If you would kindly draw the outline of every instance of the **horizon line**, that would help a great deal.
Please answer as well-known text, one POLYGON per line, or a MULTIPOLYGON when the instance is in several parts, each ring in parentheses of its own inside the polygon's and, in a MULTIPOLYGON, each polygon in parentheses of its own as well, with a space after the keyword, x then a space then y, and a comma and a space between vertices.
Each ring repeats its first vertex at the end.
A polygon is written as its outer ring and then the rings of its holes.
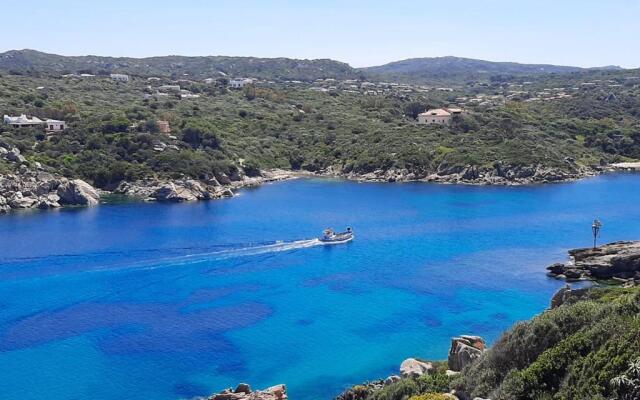
POLYGON ((560 67, 580 68, 584 70, 611 67, 615 67, 628 70, 640 69, 640 66, 631 67, 613 63, 602 65, 590 66, 586 66, 563 64, 556 64, 548 62, 499 61, 482 58, 478 58, 452 55, 412 57, 404 58, 390 61, 381 64, 364 66, 355 66, 348 62, 329 57, 305 58, 286 56, 272 56, 266 57, 262 56, 242 55, 225 55, 221 54, 215 55, 211 54, 207 55, 166 54, 160 55, 149 55, 141 56, 119 55, 89 54, 65 54, 28 48, 18 49, 12 48, 5 50, 0 50, 0 54, 11 52, 31 51, 64 57, 92 57, 115 58, 126 58, 139 59, 169 57, 188 57, 192 58, 203 57, 219 57, 242 58, 275 59, 283 59, 313 61, 324 60, 328 60, 343 63, 354 69, 360 69, 377 67, 404 61, 423 59, 454 58, 481 61, 496 63, 511 63, 525 65, 544 65, 560 67))

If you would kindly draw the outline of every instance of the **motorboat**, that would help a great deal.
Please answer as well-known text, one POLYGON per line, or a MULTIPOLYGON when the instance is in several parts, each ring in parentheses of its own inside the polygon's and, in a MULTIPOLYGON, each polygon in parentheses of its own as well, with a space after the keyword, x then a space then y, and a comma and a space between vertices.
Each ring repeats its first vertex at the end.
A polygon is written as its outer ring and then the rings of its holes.
POLYGON ((349 242, 354 239, 353 229, 349 227, 346 231, 337 233, 333 229, 329 228, 323 231, 323 235, 318 240, 326 244, 336 244, 345 243, 349 242))

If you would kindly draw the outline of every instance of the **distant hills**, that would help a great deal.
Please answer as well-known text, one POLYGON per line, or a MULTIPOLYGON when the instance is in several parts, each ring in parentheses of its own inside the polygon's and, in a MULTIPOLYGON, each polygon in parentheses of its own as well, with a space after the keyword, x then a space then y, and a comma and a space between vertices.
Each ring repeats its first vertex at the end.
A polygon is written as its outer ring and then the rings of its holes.
POLYGON ((532 76, 546 74, 563 74, 596 70, 623 70, 617 66, 611 66, 592 68, 585 68, 569 66, 563 66, 544 64, 524 64, 512 62, 495 62, 473 59, 448 56, 447 57, 417 58, 393 62, 384 65, 360 69, 367 75, 395 81, 426 82, 449 80, 482 80, 498 75, 532 76))
POLYGON ((122 73, 145 76, 155 75, 180 77, 185 76, 202 79, 211 77, 230 76, 247 76, 265 79, 300 80, 314 80, 320 78, 337 78, 342 79, 355 78, 360 74, 346 63, 326 59, 312 60, 300 60, 284 58, 268 58, 213 56, 188 57, 184 56, 167 56, 142 58, 88 56, 63 56, 31 50, 13 50, 0 54, 0 70, 22 73, 90 73, 94 74, 115 73, 122 73))
POLYGON ((596 70, 622 70, 616 66, 588 68, 542 64, 523 64, 511 62, 495 62, 465 58, 451 57, 417 58, 394 62, 379 66, 356 69, 345 63, 328 59, 302 60, 283 58, 234 57, 222 56, 166 56, 142 58, 88 56, 64 56, 45 53, 33 50, 13 50, 0 54, 0 70, 16 73, 43 74, 85 73, 104 74, 117 72, 143 76, 171 76, 175 78, 187 76, 199 79, 224 76, 246 76, 264 79, 312 81, 321 78, 350 79, 366 79, 416 83, 466 82, 472 80, 488 80, 496 76, 537 76, 547 74, 565 74, 586 72, 596 70))

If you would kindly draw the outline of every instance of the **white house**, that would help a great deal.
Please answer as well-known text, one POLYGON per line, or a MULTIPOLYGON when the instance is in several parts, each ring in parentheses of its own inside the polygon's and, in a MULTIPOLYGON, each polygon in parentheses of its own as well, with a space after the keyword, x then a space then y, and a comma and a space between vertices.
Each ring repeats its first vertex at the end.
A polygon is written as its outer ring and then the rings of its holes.
POLYGON ((65 121, 55 120, 51 119, 47 119, 45 122, 45 130, 49 133, 55 133, 60 132, 64 130, 66 125, 65 121))
POLYGON ((129 81, 129 76, 124 74, 110 74, 110 77, 116 81, 127 82, 129 81))
POLYGON ((12 117, 4 114, 4 123, 14 127, 21 127, 44 126, 45 130, 49 133, 55 133, 63 131, 66 127, 65 121, 54 120, 52 119, 47 119, 44 121, 34 116, 28 117, 24 114, 17 117, 12 117))
POLYGON ((42 120, 36 117, 28 117, 24 114, 17 117, 12 117, 4 114, 4 123, 10 125, 14 127, 22 127, 37 126, 43 124, 42 120))
POLYGON ((229 81, 229 86, 231 86, 231 88, 238 89, 244 87, 245 85, 253 83, 253 79, 243 78, 234 78, 229 81))
POLYGON ((457 115, 462 115, 464 112, 464 110, 459 108, 442 108, 438 109, 431 109, 418 115, 418 123, 428 125, 433 124, 446 125, 450 124, 453 117, 457 115))

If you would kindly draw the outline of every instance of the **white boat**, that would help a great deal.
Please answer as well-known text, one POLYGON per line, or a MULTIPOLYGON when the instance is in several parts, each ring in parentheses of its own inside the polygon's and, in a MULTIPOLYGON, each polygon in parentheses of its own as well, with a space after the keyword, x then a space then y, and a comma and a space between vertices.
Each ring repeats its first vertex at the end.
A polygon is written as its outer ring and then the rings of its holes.
POLYGON ((323 232, 323 236, 320 237, 319 240, 320 241, 327 244, 337 244, 350 242, 354 237, 353 230, 349 227, 343 232, 337 233, 333 231, 333 229, 328 228, 323 232))

